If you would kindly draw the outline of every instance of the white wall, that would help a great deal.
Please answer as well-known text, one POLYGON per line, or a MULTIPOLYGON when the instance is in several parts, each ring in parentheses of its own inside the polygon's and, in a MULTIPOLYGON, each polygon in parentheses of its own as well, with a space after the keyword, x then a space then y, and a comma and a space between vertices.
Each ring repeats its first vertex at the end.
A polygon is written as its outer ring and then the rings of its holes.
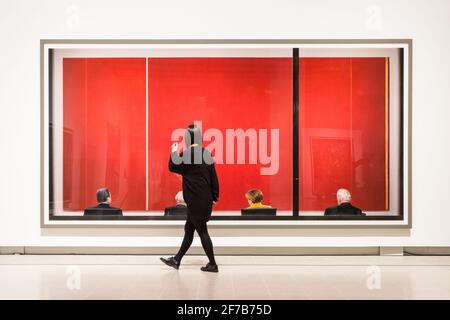
POLYGON ((216 245, 315 246, 450 246, 450 212, 447 208, 450 195, 450 127, 448 123, 450 118, 450 1, 348 0, 335 1, 239 0, 216 1, 206 0, 132 1, 46 1, 0 0, 0 246, 153 246, 178 245, 181 230, 127 229, 102 231, 100 236, 95 234, 96 230, 70 230, 70 236, 65 236, 61 230, 41 230, 39 220, 40 125, 39 38, 77 39, 100 38, 125 39, 214 39, 263 38, 267 39, 298 38, 413 38, 413 165, 412 169, 413 211, 413 227, 411 231, 374 230, 290 230, 286 231, 266 230, 212 230, 216 245), (376 24, 377 7, 380 11, 380 25, 376 24), (79 25, 73 15, 78 10, 80 14, 79 25))

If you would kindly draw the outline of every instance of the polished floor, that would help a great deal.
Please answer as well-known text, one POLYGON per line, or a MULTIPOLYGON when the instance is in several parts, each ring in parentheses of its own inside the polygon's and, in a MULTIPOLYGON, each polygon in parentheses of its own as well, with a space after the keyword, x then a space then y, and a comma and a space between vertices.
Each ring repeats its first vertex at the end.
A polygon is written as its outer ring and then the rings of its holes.
POLYGON ((187 256, 181 268, 177 271, 169 268, 159 262, 159 256, 84 256, 2 255, 0 259, 0 299, 450 299, 450 257, 352 256, 219 256, 220 270, 219 274, 203 273, 199 269, 207 260, 202 256, 187 256))

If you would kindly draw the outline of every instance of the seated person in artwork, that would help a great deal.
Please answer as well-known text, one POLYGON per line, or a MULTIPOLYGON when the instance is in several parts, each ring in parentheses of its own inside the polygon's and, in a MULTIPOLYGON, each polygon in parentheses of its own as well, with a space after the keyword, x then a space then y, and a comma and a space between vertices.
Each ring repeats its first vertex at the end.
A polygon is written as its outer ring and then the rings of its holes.
POLYGON ((257 189, 252 189, 248 191, 247 191, 245 195, 246 198, 249 204, 248 210, 249 209, 255 209, 268 208, 272 208, 271 206, 262 204, 263 196, 263 194, 261 190, 257 189))
POLYGON ((98 204, 97 206, 89 208, 84 209, 84 215, 122 215, 122 210, 118 208, 111 207, 110 204, 112 200, 110 191, 106 188, 99 188, 96 193, 98 204))
POLYGON ((187 205, 184 200, 182 191, 179 191, 175 196, 176 205, 165 208, 165 212, 164 215, 167 216, 186 216, 187 214, 187 205))
POLYGON ((337 192, 337 201, 338 205, 333 207, 327 208, 325 211, 325 216, 360 216, 364 215, 360 209, 354 206, 350 203, 351 199, 351 193, 346 189, 341 188, 337 192))

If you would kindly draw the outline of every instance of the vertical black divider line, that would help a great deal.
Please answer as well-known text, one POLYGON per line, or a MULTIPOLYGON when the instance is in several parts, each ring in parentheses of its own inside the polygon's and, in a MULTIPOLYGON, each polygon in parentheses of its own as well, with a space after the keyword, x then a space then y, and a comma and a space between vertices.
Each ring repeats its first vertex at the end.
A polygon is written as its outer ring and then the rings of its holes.
POLYGON ((48 125, 49 133, 49 159, 48 163, 49 169, 48 167, 49 173, 49 216, 53 215, 54 211, 54 192, 53 188, 54 184, 53 181, 54 177, 53 162, 53 53, 53 49, 49 49, 48 54, 48 85, 49 117, 49 121, 48 125))
POLYGON ((299 48, 293 48, 293 216, 299 217, 299 48))
MULTIPOLYGON (((401 47, 399 56, 400 80, 400 121, 399 125, 400 129, 399 158, 399 195, 398 193, 399 201, 399 213, 403 221, 404 218, 404 167, 403 163, 404 159, 404 113, 404 93, 405 95, 404 86, 404 60, 405 50, 401 47)), ((411 85, 410 83, 407 85, 411 85)), ((411 50, 411 48, 408 49, 411 50)))

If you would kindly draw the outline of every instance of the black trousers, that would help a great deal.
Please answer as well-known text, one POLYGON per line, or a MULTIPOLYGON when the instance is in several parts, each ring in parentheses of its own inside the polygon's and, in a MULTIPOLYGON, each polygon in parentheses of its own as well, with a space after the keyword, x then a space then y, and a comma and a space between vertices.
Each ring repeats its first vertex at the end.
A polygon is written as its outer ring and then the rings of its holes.
POLYGON ((184 227, 185 232, 182 244, 178 252, 174 257, 179 263, 190 247, 192 243, 194 237, 194 233, 196 230, 201 240, 202 246, 209 260, 209 263, 215 265, 216 263, 214 255, 213 246, 211 239, 208 233, 206 221, 201 223, 192 221, 188 218, 184 227))

